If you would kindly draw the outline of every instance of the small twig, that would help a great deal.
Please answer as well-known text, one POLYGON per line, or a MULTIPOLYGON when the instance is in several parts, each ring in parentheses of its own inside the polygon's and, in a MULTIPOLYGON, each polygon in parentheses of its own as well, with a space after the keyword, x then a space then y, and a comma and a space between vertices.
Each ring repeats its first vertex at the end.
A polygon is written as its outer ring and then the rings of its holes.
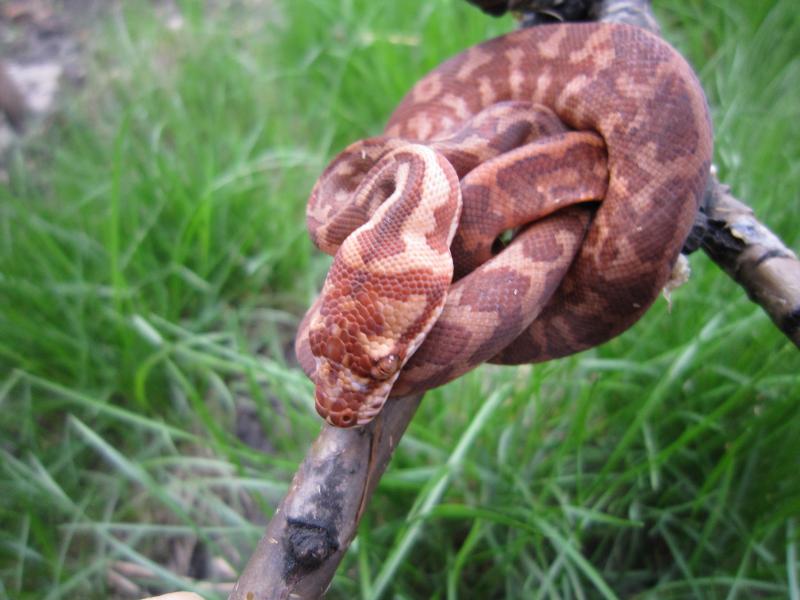
MULTIPOLYGON (((394 450, 418 406, 422 395, 391 400, 377 418, 365 428, 344 430, 325 425, 294 477, 290 490, 280 505, 228 600, 260 600, 284 598, 318 598, 327 589, 339 564, 356 533, 361 516, 394 450)), ((782 331, 800 347, 800 262, 777 238, 755 219, 751 210, 728 194, 728 188, 712 177, 704 208, 693 233, 699 246, 747 291, 748 295, 765 309, 782 331)), ((600 20, 631 23, 657 32, 658 28, 647 0, 608 0, 590 5, 591 16, 600 20)), ((468 0, 498 13, 503 11, 502 0, 468 0)), ((571 1, 534 0, 540 4, 563 5, 571 1)), ((518 10, 527 0, 507 0, 518 10)), ((572 0, 572 6, 587 4, 584 0, 572 0)))

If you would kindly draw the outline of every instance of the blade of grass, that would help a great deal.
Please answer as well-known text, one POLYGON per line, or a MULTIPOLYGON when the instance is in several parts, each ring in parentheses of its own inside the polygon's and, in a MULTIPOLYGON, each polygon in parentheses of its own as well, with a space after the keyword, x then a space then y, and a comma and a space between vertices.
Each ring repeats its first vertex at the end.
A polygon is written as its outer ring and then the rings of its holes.
POLYGON ((390 550, 386 559, 376 577, 373 585, 371 599, 379 599, 387 589, 402 563, 421 534, 427 518, 446 490, 451 480, 459 471, 467 454, 471 448, 475 439, 484 427, 489 423, 496 408, 505 398, 509 391, 509 386, 504 386, 491 394, 472 419, 445 463, 417 498, 414 507, 406 518, 408 524, 390 550))

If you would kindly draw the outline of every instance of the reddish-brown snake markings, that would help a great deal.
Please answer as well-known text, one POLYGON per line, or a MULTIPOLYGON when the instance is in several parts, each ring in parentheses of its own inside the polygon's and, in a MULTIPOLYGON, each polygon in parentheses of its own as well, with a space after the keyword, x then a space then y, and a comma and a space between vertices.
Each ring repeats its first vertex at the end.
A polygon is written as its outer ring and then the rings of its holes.
POLYGON ((314 243, 335 257, 320 296, 301 323, 296 343, 297 358, 316 385, 316 409, 333 426, 364 425, 377 414, 389 395, 402 395, 439 386, 485 361, 514 364, 549 360, 594 346, 624 331, 645 312, 665 284, 693 221, 704 187, 712 155, 712 133, 704 94, 690 67, 670 45, 642 29, 618 24, 562 24, 521 30, 468 49, 435 69, 414 86, 392 115, 383 135, 354 143, 335 158, 317 181, 307 205, 307 223, 314 243), (510 243, 501 242, 501 233, 514 232, 510 243))

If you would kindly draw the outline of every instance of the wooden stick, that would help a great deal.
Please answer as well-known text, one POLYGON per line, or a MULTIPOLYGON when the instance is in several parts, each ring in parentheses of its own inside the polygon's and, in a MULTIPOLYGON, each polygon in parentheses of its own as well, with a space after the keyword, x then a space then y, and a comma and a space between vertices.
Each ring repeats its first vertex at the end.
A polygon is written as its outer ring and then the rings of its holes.
POLYGON ((707 221, 701 242, 701 246, 705 253, 747 292, 749 298, 761 306, 780 330, 800 349, 800 262, 794 252, 787 248, 777 236, 755 218, 752 209, 731 195, 729 186, 720 183, 713 174, 706 197, 706 206, 704 212, 707 221))
MULTIPOLYGON (((290 487, 228 600, 259 600, 291 598, 318 598, 326 591, 343 556, 355 536, 360 519, 394 450, 423 397, 418 395, 391 400, 376 419, 365 428, 342 430, 325 425, 297 472, 290 487)), ((800 262, 780 241, 755 219, 751 210, 731 196, 726 188, 712 176, 703 213, 699 217, 694 235, 705 252, 745 289, 750 297, 761 305, 784 332, 800 347, 800 262)), ((657 31, 658 27, 646 0, 608 0, 593 7, 595 16, 601 20, 631 23, 657 31)), ((495 8, 498 0, 489 0, 495 8)))
POLYGON ((366 428, 340 429, 325 424, 296 473, 288 492, 277 509, 255 551, 230 595, 229 600, 274 600, 288 598, 318 598, 326 591, 340 562, 356 534, 361 517, 375 488, 422 398, 422 394, 389 400, 378 416, 366 428))

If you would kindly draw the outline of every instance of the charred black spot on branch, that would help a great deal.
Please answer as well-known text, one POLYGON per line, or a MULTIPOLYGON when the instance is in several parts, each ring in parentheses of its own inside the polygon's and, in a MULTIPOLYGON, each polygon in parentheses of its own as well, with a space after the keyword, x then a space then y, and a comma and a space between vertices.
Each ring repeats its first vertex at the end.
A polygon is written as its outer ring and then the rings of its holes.
POLYGON ((304 506, 302 515, 286 517, 286 535, 283 541, 285 554, 283 569, 283 574, 286 581, 297 581, 318 569, 340 549, 340 531, 347 526, 342 520, 345 516, 346 491, 342 487, 342 482, 351 481, 352 474, 359 469, 355 466, 332 456, 330 461, 315 465, 316 474, 325 473, 324 477, 317 479, 318 485, 316 492, 310 496, 304 506))
POLYGON ((736 260, 746 245, 742 239, 731 235, 728 222, 724 220, 720 220, 712 218, 708 218, 708 226, 702 238, 701 246, 706 253, 716 262, 720 264, 735 264, 736 260))
POLYGON ((287 517, 287 535, 285 539, 285 550, 287 554, 285 573, 286 580, 292 579, 315 570, 339 549, 336 529, 329 523, 323 523, 304 518, 297 518, 287 517))

